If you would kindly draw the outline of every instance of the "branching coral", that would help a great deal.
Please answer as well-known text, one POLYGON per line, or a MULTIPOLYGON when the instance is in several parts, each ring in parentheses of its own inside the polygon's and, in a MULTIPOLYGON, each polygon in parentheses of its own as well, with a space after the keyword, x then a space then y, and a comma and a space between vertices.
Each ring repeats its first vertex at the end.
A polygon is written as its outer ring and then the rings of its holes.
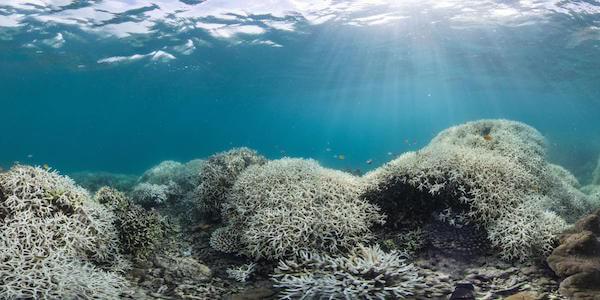
POLYGON ((144 259, 150 256, 165 239, 170 227, 168 222, 154 210, 147 210, 133 203, 123 194, 115 190, 108 188, 102 188, 97 193, 95 197, 99 203, 103 203, 108 207, 112 209, 116 217, 113 224, 118 228, 119 238, 123 252, 127 254, 131 254, 134 258, 144 259))
POLYGON ((141 176, 140 180, 130 195, 134 202, 139 204, 147 208, 157 208, 162 214, 167 215, 184 223, 190 224, 196 221, 196 213, 194 209, 196 205, 195 194, 195 189, 200 183, 200 171, 204 163, 203 160, 196 159, 183 164, 178 162, 170 161, 163 162, 147 171, 141 176))
POLYGON ((199 184, 195 191, 195 196, 198 208, 204 213, 211 215, 218 214, 228 192, 234 184, 238 176, 248 167, 254 165, 261 165, 267 162, 266 158, 260 155, 256 151, 246 148, 236 148, 231 150, 213 155, 203 164, 200 170, 200 177, 199 184))
POLYGON ((280 261, 273 276, 274 286, 282 289, 281 299, 392 299, 413 297, 424 285, 422 279, 418 275, 418 271, 412 264, 408 264, 405 257, 401 254, 396 252, 385 253, 377 246, 366 247, 358 246, 346 256, 334 256, 324 255, 312 252, 301 252, 297 260, 280 261))
POLYGON ((566 170, 546 163, 545 158, 544 138, 534 129, 522 123, 503 120, 485 120, 465 124, 447 129, 434 138, 428 146, 421 150, 407 153, 364 176, 367 184, 363 197, 381 206, 384 212, 390 216, 388 223, 400 227, 407 223, 427 222, 429 213, 449 208, 468 217, 471 223, 490 231, 490 242, 499 247, 504 257, 524 259, 536 256, 534 248, 547 249, 551 247, 554 239, 543 239, 547 242, 541 246, 531 238, 518 239, 519 233, 537 237, 543 232, 557 233, 557 218, 571 219, 591 208, 592 200, 576 189, 576 183, 566 170), (515 222, 509 222, 519 216, 530 222, 538 225, 526 233, 513 231, 515 222), (544 218, 546 210, 555 212, 558 216, 544 218))
POLYGON ((249 277, 254 273, 256 265, 255 263, 250 263, 235 268, 233 267, 227 269, 226 272, 230 278, 234 279, 239 282, 246 282, 249 277))
POLYGON ((566 222, 554 213, 540 208, 542 199, 533 199, 520 205, 516 209, 512 210, 510 215, 506 215, 501 217, 488 227, 488 235, 492 245, 501 250, 501 256, 507 260, 520 260, 532 256, 544 258, 548 256, 558 241, 558 234, 562 232, 567 226, 566 222))
POLYGON ((184 166, 182 163, 174 161, 168 160, 162 162, 155 166, 144 172, 139 181, 154 184, 166 184, 173 180, 181 170, 184 166))
POLYGON ((135 186, 131 193, 131 197, 134 202, 141 205, 145 207, 156 207, 165 204, 176 190, 176 185, 172 180, 166 184, 155 184, 143 182, 135 186))
POLYGON ((25 298, 48 299, 118 299, 119 295, 126 287, 126 281, 115 273, 96 269, 100 267, 110 269, 113 260, 119 260, 114 227, 110 225, 113 216, 110 212, 102 211, 97 203, 93 203, 83 189, 74 185, 71 179, 41 168, 17 165, 7 172, 0 174, 0 215, 2 219, 0 226, 0 298, 5 299, 25 298))
POLYGON ((349 248, 372 237, 368 228, 375 223, 382 223, 384 218, 379 212, 377 207, 358 198, 361 186, 359 178, 343 172, 325 169, 312 160, 283 158, 279 160, 271 161, 264 165, 255 165, 250 167, 240 175, 232 188, 223 210, 223 217, 228 225, 213 237, 213 247, 224 241, 234 244, 216 248, 228 252, 234 247, 240 253, 255 257, 278 258, 292 256, 303 250, 310 250, 334 252, 349 248))

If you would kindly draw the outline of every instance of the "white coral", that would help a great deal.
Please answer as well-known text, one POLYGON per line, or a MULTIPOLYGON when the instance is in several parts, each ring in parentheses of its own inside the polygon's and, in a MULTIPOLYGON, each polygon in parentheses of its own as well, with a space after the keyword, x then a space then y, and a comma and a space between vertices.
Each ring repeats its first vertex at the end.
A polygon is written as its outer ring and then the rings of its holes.
POLYGON ((256 265, 255 263, 250 263, 237 267, 232 267, 227 269, 226 272, 230 278, 242 283, 246 282, 249 277, 254 273, 256 265))
POLYGON ((423 280, 418 274, 417 269, 411 264, 407 264, 405 255, 395 252, 385 253, 377 245, 369 247, 360 245, 347 256, 332 256, 311 252, 302 251, 296 260, 280 261, 273 276, 274 286, 282 289, 281 299, 374 299, 407 298, 415 295, 419 289, 424 287, 423 280))
POLYGON ((170 181, 166 184, 155 184, 143 182, 136 185, 131 193, 131 198, 137 203, 143 206, 152 207, 166 203, 169 198, 169 196, 173 194, 173 189, 177 187, 174 182, 170 181))
POLYGON ((90 201, 86 192, 73 184, 72 180, 41 168, 16 165, 8 172, 0 174, 0 240, 0 279, 0 298, 5 299, 25 298, 48 299, 118 299, 120 294, 126 286, 126 280, 115 273, 97 269, 95 265, 111 268, 112 261, 119 261, 115 229, 111 225, 113 217, 111 213, 104 210, 97 204, 90 201))
POLYGON ((367 185, 363 196, 374 203, 380 204, 389 216, 392 224, 399 222, 398 218, 414 217, 410 212, 422 210, 427 207, 432 210, 449 205, 465 211, 466 221, 488 230, 490 242, 501 250, 501 255, 507 258, 527 259, 539 253, 545 254, 557 232, 555 225, 566 220, 571 221, 594 207, 594 200, 577 189, 579 183, 566 169, 546 163, 544 138, 538 131, 522 123, 504 120, 481 120, 449 128, 437 135, 428 146, 416 152, 406 153, 364 176, 367 185), (544 242, 538 242, 539 236, 551 234, 553 238, 546 237, 544 242), (552 218, 547 218, 546 211, 555 213, 552 218), (524 225, 515 227, 515 222, 524 225))
POLYGON ((239 232, 239 240, 236 244, 240 253, 259 258, 278 258, 292 256, 303 250, 316 250, 335 252, 352 247, 359 243, 369 240, 371 236, 369 228, 373 224, 383 222, 384 216, 380 214, 377 207, 358 198, 361 187, 360 179, 352 175, 343 172, 325 169, 312 160, 284 158, 279 160, 271 161, 264 165, 252 165, 242 173, 231 190, 228 200, 223 209, 223 216, 231 230, 239 232))
POLYGON ((213 155, 206 160, 200 168, 199 184, 194 191, 197 206, 203 213, 210 214, 219 214, 222 205, 225 201, 226 195, 235 183, 237 177, 247 168, 252 165, 263 165, 268 160, 251 149, 242 147, 233 149, 213 155))

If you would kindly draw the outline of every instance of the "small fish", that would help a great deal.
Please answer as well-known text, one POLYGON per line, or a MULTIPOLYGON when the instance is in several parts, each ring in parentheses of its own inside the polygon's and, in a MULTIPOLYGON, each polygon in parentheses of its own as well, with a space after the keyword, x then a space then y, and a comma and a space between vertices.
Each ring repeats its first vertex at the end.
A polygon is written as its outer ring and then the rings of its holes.
POLYGON ((493 139, 491 135, 489 134, 487 134, 483 136, 484 140, 489 141, 491 141, 493 139))
POLYGON ((326 152, 331 152, 332 150, 332 149, 328 147, 328 148, 325 149, 326 152))
POLYGON ((366 159, 366 164, 370 164, 369 165, 373 163, 373 159, 368 159, 367 161, 366 159))
POLYGON ((336 156, 338 157, 337 158, 340 160, 345 160, 345 155, 341 154, 336 156))
POLYGON ((43 169, 48 171, 50 168, 48 164, 43 164, 43 169))
POLYGON ((30 159, 33 158, 33 154, 28 154, 27 157, 28 158, 30 159))
POLYGON ((394 154, 391 152, 387 152, 388 157, 389 156, 392 156, 394 154))

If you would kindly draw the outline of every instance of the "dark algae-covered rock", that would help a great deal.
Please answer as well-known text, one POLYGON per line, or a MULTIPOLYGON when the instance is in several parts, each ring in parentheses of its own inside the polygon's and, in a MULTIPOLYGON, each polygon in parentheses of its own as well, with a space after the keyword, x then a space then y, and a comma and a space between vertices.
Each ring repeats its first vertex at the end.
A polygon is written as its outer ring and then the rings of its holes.
POLYGON ((593 213, 585 216, 576 223, 573 228, 562 234, 560 238, 560 244, 547 259, 548 264, 557 275, 564 279, 560 285, 560 292, 571 299, 591 299, 595 300, 600 299, 600 210, 597 210, 593 213))

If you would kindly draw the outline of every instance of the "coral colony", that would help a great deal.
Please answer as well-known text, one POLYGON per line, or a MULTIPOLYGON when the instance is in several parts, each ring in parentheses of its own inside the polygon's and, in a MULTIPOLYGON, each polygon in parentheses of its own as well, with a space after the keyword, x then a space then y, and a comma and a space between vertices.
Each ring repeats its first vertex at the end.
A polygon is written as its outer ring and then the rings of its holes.
POLYGON ((482 120, 448 128, 437 135, 428 145, 417 151, 405 153, 363 176, 325 168, 315 160, 296 158, 269 160, 251 149, 238 148, 186 163, 164 161, 139 177, 80 174, 76 176, 87 190, 52 169, 17 164, 0 174, 0 299, 215 299, 245 294, 246 299, 459 299, 541 297, 584 299, 600 299, 599 243, 600 227, 600 198, 600 162, 594 172, 591 184, 583 187, 565 168, 547 162, 545 139, 537 130, 523 123, 505 120, 482 120))

